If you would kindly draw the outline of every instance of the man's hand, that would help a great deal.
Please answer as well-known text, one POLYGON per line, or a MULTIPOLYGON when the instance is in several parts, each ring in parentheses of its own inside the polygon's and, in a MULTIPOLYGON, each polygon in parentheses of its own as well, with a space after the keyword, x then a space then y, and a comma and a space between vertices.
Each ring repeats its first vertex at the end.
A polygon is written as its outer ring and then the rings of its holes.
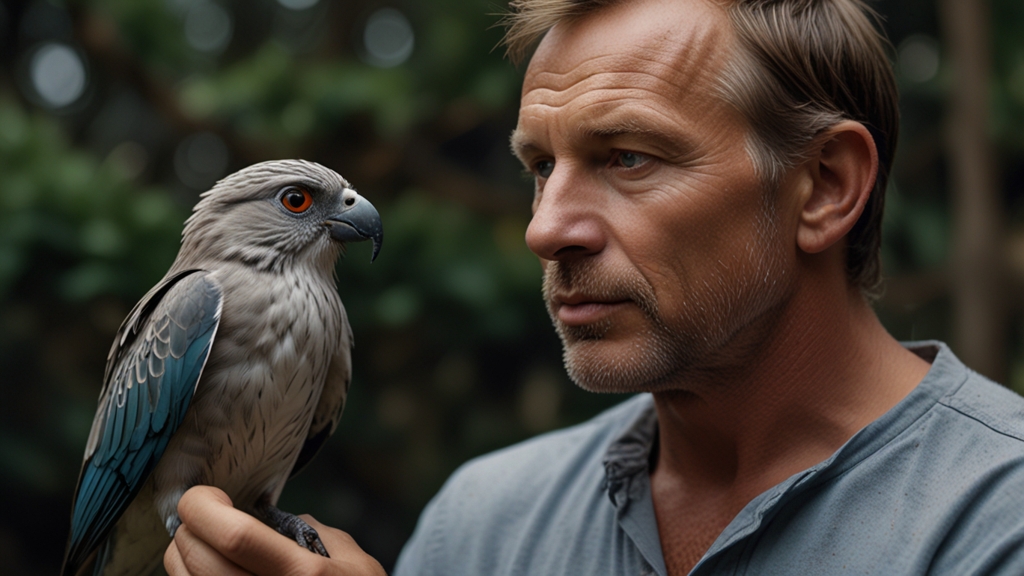
POLYGON ((379 563, 363 551, 347 533, 321 524, 308 515, 301 517, 318 532, 331 558, 326 558, 310 552, 253 517, 232 507, 232 501, 222 490, 207 486, 196 486, 185 493, 179 501, 178 512, 182 522, 164 556, 164 564, 170 576, 270 575, 293 576, 306 575, 387 576, 379 563))

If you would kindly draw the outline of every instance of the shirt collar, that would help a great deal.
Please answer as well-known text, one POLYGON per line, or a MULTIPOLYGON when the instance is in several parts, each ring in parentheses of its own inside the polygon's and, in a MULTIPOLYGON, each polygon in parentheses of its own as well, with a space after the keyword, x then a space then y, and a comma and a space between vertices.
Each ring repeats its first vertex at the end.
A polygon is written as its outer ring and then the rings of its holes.
MULTIPOLYGON (((940 397, 955 392, 966 378, 967 371, 944 343, 933 341, 904 343, 905 347, 932 364, 932 368, 915 390, 883 416, 856 434, 829 458, 805 471, 798 473, 752 500, 727 527, 705 555, 705 560, 756 530, 765 516, 775 509, 787 494, 831 477, 852 467, 903 431, 932 407, 940 397)), ((657 574, 666 574, 651 500, 649 474, 652 454, 656 449, 658 437, 657 416, 652 397, 648 395, 647 405, 638 416, 608 448, 603 461, 605 472, 604 488, 617 511, 619 522, 657 574)))
MULTIPOLYGON (((605 487, 612 501, 616 502, 615 494, 628 484, 630 479, 642 471, 649 471, 654 449, 657 443, 658 433, 657 417, 652 398, 648 396, 649 403, 639 415, 607 449, 603 461, 605 472, 605 487)), ((908 349, 932 364, 932 369, 915 391, 879 420, 892 419, 902 416, 904 420, 914 419, 922 414, 940 396, 949 392, 947 383, 951 381, 946 375, 950 372, 964 372, 963 366, 944 343, 936 341, 903 343, 908 349)), ((965 375, 952 381, 958 385, 965 379, 965 375)), ((878 426, 869 426, 865 431, 875 428, 893 428, 878 426)))
POLYGON ((613 503, 618 507, 622 502, 617 500, 618 495, 624 490, 628 491, 631 479, 640 473, 648 471, 653 448, 656 442, 658 428, 656 412, 652 401, 623 433, 608 447, 603 462, 605 470, 605 487, 613 503))

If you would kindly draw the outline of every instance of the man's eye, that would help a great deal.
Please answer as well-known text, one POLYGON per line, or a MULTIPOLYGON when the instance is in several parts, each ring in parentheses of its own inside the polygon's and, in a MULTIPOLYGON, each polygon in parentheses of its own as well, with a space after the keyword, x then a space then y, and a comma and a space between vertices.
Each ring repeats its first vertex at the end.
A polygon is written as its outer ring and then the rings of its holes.
POLYGON ((534 166, 534 171, 539 177, 544 178, 548 178, 553 171, 554 165, 554 161, 548 160, 542 160, 537 162, 534 166))
POLYGON ((641 165, 648 161, 648 157, 642 154, 626 151, 619 151, 614 161, 621 166, 628 169, 636 167, 641 165))

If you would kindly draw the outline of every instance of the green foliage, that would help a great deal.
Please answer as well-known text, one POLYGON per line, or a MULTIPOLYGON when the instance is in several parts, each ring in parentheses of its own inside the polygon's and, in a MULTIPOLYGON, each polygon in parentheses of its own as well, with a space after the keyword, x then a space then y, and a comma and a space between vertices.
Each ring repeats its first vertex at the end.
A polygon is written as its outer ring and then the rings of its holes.
POLYGON ((184 212, 160 188, 138 188, 127 181, 112 163, 101 163, 86 152, 73 149, 55 121, 38 113, 29 114, 8 96, 0 99, 0 215, 0 297, 9 293, 18 281, 32 274, 42 274, 55 280, 47 288, 48 296, 72 302, 84 301, 102 294, 132 295, 162 275, 164 264, 173 258, 184 212), (57 263, 51 259, 57 254, 65 261, 57 263))
MULTIPOLYGON (((68 14, 78 32, 71 41, 85 56, 92 84, 80 104, 52 113, 35 106, 18 68, 29 46, 11 45, 0 83, 0 149, 0 367, 8 393, 0 408, 0 483, 8 512, 29 519, 26 534, 63 529, 112 334, 135 301, 164 274, 178 248, 182 223, 201 190, 178 178, 184 141, 198 132, 212 134, 227 145, 230 171, 264 159, 298 156, 321 161, 345 175, 378 206, 385 222, 386 241, 380 258, 370 266, 368 246, 355 245, 338 267, 339 287, 356 335, 354 385, 340 430, 313 465, 287 489, 281 504, 343 527, 388 566, 407 536, 420 509, 452 469, 469 458, 545 430, 575 422, 618 399, 595 398, 573 389, 561 371, 558 345, 539 297, 540 268, 523 243, 529 200, 506 146, 521 76, 492 49, 499 39, 489 3, 461 0, 402 6, 416 33, 414 54, 404 65, 378 69, 360 60, 360 28, 376 6, 322 1, 308 11, 292 12, 270 0, 222 5, 234 16, 232 39, 222 53, 202 53, 185 42, 189 8, 204 0, 100 0, 72 4, 68 14)), ((41 549, 0 525, 0 562, 9 574, 53 572, 59 559, 51 544, 41 549)))

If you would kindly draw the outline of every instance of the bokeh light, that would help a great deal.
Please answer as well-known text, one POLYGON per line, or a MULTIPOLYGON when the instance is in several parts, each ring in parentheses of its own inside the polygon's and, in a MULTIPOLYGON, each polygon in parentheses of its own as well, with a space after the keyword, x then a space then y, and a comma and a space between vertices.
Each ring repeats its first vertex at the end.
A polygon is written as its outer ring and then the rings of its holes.
POLYGON ((47 43, 38 48, 31 58, 29 66, 29 76, 33 90, 44 105, 53 108, 63 108, 77 101, 86 89, 87 77, 85 63, 75 50, 66 45, 58 43, 47 43))
POLYGON ((149 156, 144 146, 137 142, 131 141, 126 141, 115 146, 107 156, 106 161, 125 179, 135 179, 144 172, 149 160, 149 156))
POLYGON ((909 37, 901 43, 898 49, 898 73, 905 79, 911 82, 918 83, 926 82, 935 77, 938 72, 940 63, 939 45, 936 39, 921 34, 909 37))
POLYGON ((369 64, 379 67, 385 68, 397 66, 404 62, 411 56, 414 45, 414 32, 408 19, 398 10, 391 8, 382 8, 371 14, 367 21, 363 37, 366 59, 369 64))
POLYGON ((185 15, 184 30, 188 44, 197 50, 209 53, 218 53, 224 50, 231 40, 233 28, 232 16, 220 5, 211 2, 199 1, 189 6, 185 15))

